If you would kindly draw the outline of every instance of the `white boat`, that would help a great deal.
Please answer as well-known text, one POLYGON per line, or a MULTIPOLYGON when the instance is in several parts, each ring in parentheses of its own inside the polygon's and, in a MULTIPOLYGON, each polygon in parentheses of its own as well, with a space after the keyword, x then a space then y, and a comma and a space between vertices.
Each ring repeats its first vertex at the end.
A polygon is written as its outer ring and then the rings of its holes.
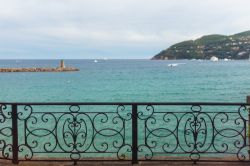
POLYGON ((210 61, 214 61, 214 62, 219 60, 216 56, 212 56, 210 59, 210 61))
POLYGON ((225 58, 224 57, 224 61, 229 61, 229 59, 225 58))
POLYGON ((93 61, 96 63, 99 61, 95 60, 93 61))
POLYGON ((168 67, 174 67, 178 66, 178 64, 168 64, 168 67))

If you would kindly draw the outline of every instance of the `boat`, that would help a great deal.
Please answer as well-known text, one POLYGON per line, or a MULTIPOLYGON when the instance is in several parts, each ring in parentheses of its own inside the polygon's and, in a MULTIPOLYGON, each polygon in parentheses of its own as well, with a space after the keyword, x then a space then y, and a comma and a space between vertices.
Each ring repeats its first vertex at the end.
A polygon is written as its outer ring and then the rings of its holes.
POLYGON ((178 66, 178 64, 168 64, 168 67, 174 67, 178 66))
POLYGON ((210 61, 214 61, 214 62, 219 60, 216 56, 212 56, 210 59, 210 61))
POLYGON ((96 63, 99 61, 95 60, 93 61, 96 63))

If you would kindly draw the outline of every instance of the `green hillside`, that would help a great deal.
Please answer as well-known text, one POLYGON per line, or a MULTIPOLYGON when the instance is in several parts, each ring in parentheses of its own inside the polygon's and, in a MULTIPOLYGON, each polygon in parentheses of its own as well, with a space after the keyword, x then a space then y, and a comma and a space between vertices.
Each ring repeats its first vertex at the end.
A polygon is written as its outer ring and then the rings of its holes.
POLYGON ((229 36, 215 34, 211 35, 204 36, 196 40, 193 40, 185 41, 175 44, 164 50, 159 53, 152 58, 153 60, 176 59, 209 59, 213 56, 215 56, 221 59, 227 58, 230 59, 248 59, 250 54, 250 31, 240 33, 229 36))

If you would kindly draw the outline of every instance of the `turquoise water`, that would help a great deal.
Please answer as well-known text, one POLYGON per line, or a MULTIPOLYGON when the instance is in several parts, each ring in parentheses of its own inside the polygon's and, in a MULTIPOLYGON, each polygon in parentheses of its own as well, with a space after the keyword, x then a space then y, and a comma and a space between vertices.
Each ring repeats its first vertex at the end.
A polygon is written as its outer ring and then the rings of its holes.
MULTIPOLYGON (((96 63, 92 60, 65 60, 66 65, 79 68, 80 72, 52 73, 0 73, 0 101, 5 102, 120 102, 168 102, 179 101, 192 102, 198 101, 211 102, 245 102, 246 96, 250 94, 250 61, 244 61, 213 62, 207 61, 190 61, 186 60, 172 61, 128 60, 100 60, 96 63), (168 64, 179 64, 174 67, 169 67, 168 64)), ((33 112, 28 112, 32 110, 27 106, 27 110, 22 106, 18 106, 19 115, 19 144, 25 144, 25 137, 30 148, 26 146, 20 155, 21 159, 27 154, 31 155, 30 150, 32 149, 34 157, 64 157, 68 158, 72 147, 65 145, 66 143, 60 142, 66 150, 55 144, 51 146, 48 142, 56 143, 56 137, 61 142, 64 138, 67 143, 73 143, 73 134, 79 135, 77 141, 86 141, 83 147, 77 147, 84 151, 87 146, 91 148, 81 157, 110 157, 110 153, 101 153, 107 144, 108 148, 107 152, 111 152, 112 157, 116 157, 123 140, 126 144, 131 145, 132 138, 131 106, 125 106, 125 111, 121 111, 123 107, 115 106, 79 106, 81 114, 75 113, 71 114, 69 106, 32 106, 33 112), (78 132, 74 133, 73 121, 82 127, 75 127, 78 132), (68 151, 65 155, 54 151, 68 151), (44 147, 54 152, 46 153, 44 147), (85 137, 80 134, 85 132, 89 133, 85 137), (68 132, 68 137, 62 134, 68 132), (121 121, 126 118, 124 125, 121 121), (78 121, 73 119, 79 117, 78 121), (96 154, 97 150, 101 152, 96 154), (37 144, 34 140, 38 140, 37 144), (36 152, 43 152, 42 154, 36 152)), ((204 147, 200 147, 201 151, 210 145, 212 140, 214 146, 207 150, 212 152, 214 156, 236 156, 229 153, 237 154, 242 145, 234 146, 236 139, 243 143, 244 126, 243 117, 247 117, 243 110, 238 112, 239 106, 225 107, 203 106, 201 114, 191 113, 191 106, 154 106, 154 114, 151 107, 139 106, 138 111, 143 113, 138 120, 138 143, 143 150, 138 153, 141 158, 147 154, 156 156, 173 155, 172 150, 179 155, 189 157, 189 153, 182 152, 193 148, 184 143, 184 136, 189 142, 194 143, 193 135, 183 132, 189 129, 191 131, 195 116, 200 117, 195 121, 199 123, 201 129, 206 129, 205 133, 200 130, 197 136, 200 141, 207 140, 204 147), (228 146, 227 154, 217 153, 223 150, 225 141, 228 146), (146 140, 154 154, 150 154, 150 149, 144 146, 146 140), (217 134, 211 135, 211 129, 216 130, 217 134), (175 149, 178 140, 183 149, 179 146, 175 149), (148 128, 145 134, 145 124, 148 128), (224 115, 225 111, 230 113, 224 115)), ((0 60, 0 67, 57 67, 60 60, 0 60)), ((0 138, 11 144, 11 119, 6 119, 1 125, 0 138)), ((126 150, 127 146, 122 146, 121 153, 126 153, 126 157, 132 157, 126 150)), ((8 104, 7 110, 12 110, 8 104)), ((0 151, 4 144, 0 144, 0 151)), ((205 152, 204 156, 211 155, 205 152)))
MULTIPOLYGON (((221 61, 217 62, 203 61, 190 61, 186 60, 170 61, 131 60, 99 60, 97 64, 92 60, 65 60, 66 65, 80 68, 80 72, 56 73, 0 73, 0 101, 5 102, 46 102, 79 101, 84 102, 101 101, 105 102, 120 101, 132 102, 139 101, 159 102, 182 101, 193 102, 191 101, 241 102, 245 102, 245 97, 250 94, 250 61, 221 61), (169 63, 180 63, 175 67, 168 67, 169 63)), ((0 60, 0 67, 55 67, 59 65, 59 60, 0 60)))

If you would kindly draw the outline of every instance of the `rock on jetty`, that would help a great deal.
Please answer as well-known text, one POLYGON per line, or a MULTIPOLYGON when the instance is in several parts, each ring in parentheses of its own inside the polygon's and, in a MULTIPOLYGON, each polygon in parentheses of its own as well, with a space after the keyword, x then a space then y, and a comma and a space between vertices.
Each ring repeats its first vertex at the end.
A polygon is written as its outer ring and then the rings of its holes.
POLYGON ((79 69, 78 68, 70 67, 65 67, 64 62, 62 59, 60 67, 52 68, 0 68, 0 72, 64 72, 79 71, 79 69))

